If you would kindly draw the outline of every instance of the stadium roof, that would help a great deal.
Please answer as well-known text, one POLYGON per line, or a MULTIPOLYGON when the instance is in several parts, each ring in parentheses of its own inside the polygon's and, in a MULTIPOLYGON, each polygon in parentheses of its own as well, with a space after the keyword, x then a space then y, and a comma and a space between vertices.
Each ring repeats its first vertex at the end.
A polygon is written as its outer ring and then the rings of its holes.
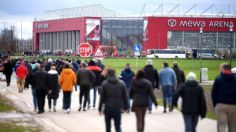
POLYGON ((133 14, 134 15, 128 14, 124 15, 108 9, 103 6, 100 4, 96 4, 84 6, 69 8, 50 10, 45 11, 44 13, 36 17, 35 20, 36 21, 52 20, 57 19, 71 18, 82 17, 101 17, 108 18, 110 19, 119 17, 120 18, 129 18, 129 16, 134 17, 158 16, 165 17, 209 17, 230 18, 236 18, 236 5, 230 4, 172 4, 152 3, 145 3, 141 9, 140 8, 141 13, 133 14))
POLYGON ((45 11, 44 13, 36 17, 35 20, 36 21, 50 20, 57 19, 69 18, 84 17, 118 17, 122 16, 122 15, 112 10, 110 10, 106 8, 100 4, 96 4, 92 5, 82 6, 77 7, 69 8, 60 9, 50 10, 45 11))
POLYGON ((192 4, 172 4, 154 3, 145 3, 143 6, 143 8, 141 10, 140 16, 157 16, 174 17, 172 16, 181 17, 212 17, 235 18, 236 16, 236 5, 232 4, 196 4, 198 3, 192 4))

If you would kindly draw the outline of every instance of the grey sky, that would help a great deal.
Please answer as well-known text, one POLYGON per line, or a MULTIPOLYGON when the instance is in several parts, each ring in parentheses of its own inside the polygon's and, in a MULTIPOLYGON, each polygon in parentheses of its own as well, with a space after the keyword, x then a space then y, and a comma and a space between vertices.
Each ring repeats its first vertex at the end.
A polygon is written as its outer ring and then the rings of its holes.
MULTIPOLYGON (((236 0, 177 0, 124 0, 0 0, 0 29, 2 29, 4 24, 5 26, 10 25, 16 25, 18 32, 20 27, 19 27, 21 20, 23 23, 23 37, 26 38, 30 38, 32 35, 32 27, 31 23, 35 17, 42 13, 46 10, 65 8, 80 6, 94 4, 101 4, 105 6, 107 8, 126 15, 139 15, 141 11, 144 4, 145 3, 163 3, 174 4, 178 3, 191 4, 197 3, 198 4, 236 4, 236 0)), ((155 10, 156 6, 151 7, 155 10)))
MULTIPOLYGON (((178 1, 174 0, 164 0, 166 1, 160 0, 1 0, 0 5, 0 10, 9 13, 7 14, 20 15, 36 15, 46 10, 54 9, 71 7, 99 3, 110 9, 117 11, 136 13, 139 13, 144 3, 148 2, 151 3, 175 3, 178 1)), ((216 4, 236 4, 236 0, 178 0, 179 3, 188 3, 193 4, 191 3, 216 4)))

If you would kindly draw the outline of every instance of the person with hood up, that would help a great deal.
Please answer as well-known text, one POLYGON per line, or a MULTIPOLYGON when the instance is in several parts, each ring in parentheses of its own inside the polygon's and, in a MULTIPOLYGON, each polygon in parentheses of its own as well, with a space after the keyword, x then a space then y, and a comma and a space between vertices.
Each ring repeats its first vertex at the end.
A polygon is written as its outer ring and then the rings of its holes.
POLYGON ((135 75, 133 71, 132 71, 129 63, 127 63, 125 68, 121 73, 121 80, 123 80, 125 82, 127 90, 128 100, 128 113, 130 110, 130 99, 129 94, 131 87, 131 83, 133 80, 135 75))
POLYGON ((183 115, 185 127, 185 132, 196 132, 196 128, 197 126, 199 115, 201 118, 205 118, 207 110, 206 106, 206 102, 203 89, 198 83, 196 79, 196 74, 192 72, 191 72, 187 75, 186 79, 187 81, 181 85, 180 86, 174 94, 173 99, 173 105, 176 106, 177 106, 177 102, 179 97, 182 97, 182 106, 181 110, 183 115))
POLYGON ((71 104, 71 97, 73 89, 73 87, 76 83, 76 76, 74 72, 71 68, 69 64, 66 63, 63 68, 59 78, 59 85, 60 85, 63 92, 63 104, 64 108, 63 108, 65 111, 65 113, 69 114, 71 109, 70 110, 71 104))
POLYGON ((53 111, 56 112, 56 106, 57 100, 59 96, 59 91, 60 91, 58 83, 58 80, 59 76, 57 70, 56 72, 56 67, 57 66, 53 65, 51 66, 51 70, 48 71, 48 94, 47 92, 48 99, 48 103, 49 111, 52 111, 52 100, 53 102, 53 111))
POLYGON ((228 132, 235 132, 236 130, 236 79, 231 71, 231 66, 228 64, 222 64, 220 67, 220 71, 221 71, 220 75, 215 79, 212 89, 212 95, 213 106, 214 106, 217 117, 217 128, 218 132, 226 132, 228 125, 228 132))

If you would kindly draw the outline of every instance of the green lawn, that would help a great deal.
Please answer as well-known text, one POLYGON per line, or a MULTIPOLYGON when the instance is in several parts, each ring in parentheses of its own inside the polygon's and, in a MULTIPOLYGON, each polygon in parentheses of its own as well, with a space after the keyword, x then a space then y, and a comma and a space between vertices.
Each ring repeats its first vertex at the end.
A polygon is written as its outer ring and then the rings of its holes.
POLYGON ((38 126, 33 125, 31 124, 32 122, 33 121, 29 122, 24 122, 24 123, 16 121, 0 121, 0 132, 39 132, 41 131, 38 126), (24 124, 26 123, 27 125, 24 124))
POLYGON ((9 100, 5 98, 0 96, 0 112, 7 112, 11 111, 16 110, 16 109, 9 100))
MULTIPOLYGON (((174 61, 176 61, 178 62, 180 68, 184 70, 185 74, 186 74, 191 71, 195 72, 196 73, 198 78, 199 78, 200 72, 200 63, 202 63, 202 67, 204 68, 208 68, 208 79, 210 80, 214 80, 215 78, 219 73, 219 67, 221 63, 226 63, 230 61, 228 60, 223 60, 207 59, 209 60, 203 59, 202 60, 196 59, 153 59, 153 64, 157 69, 159 72, 162 67, 162 63, 164 62, 168 62, 171 68, 174 61)), ((134 68, 135 72, 136 70, 141 69, 145 66, 147 59, 148 58, 139 58, 138 60, 134 58, 128 59, 124 58, 116 58, 112 59, 104 59, 104 64, 109 67, 116 69, 118 75, 120 73, 123 68, 124 68, 126 63, 130 63, 133 70, 134 68), (137 63, 137 69, 136 66, 136 61, 137 63)), ((68 56, 60 57, 54 57, 46 56, 45 55, 44 60, 46 60, 49 58, 59 59, 61 58, 65 59, 69 59, 73 58, 71 56, 67 57, 68 56)), ((28 57, 23 57, 28 60, 32 60, 43 59, 35 56, 33 57, 26 56, 28 57)), ((233 59, 232 63, 233 67, 236 67, 236 59, 233 59)), ((82 58, 84 61, 85 59, 88 60, 93 58, 82 58)), ((11 57, 14 58, 24 58, 22 57, 11 57)))
MULTIPOLYGON (((221 63, 224 63, 229 61, 227 60, 197 60, 181 59, 177 60, 173 59, 153 59, 153 64, 157 69, 159 72, 162 67, 162 63, 164 62, 168 62, 171 68, 174 61, 177 61, 180 68, 184 70, 185 74, 186 74, 191 71, 196 72, 198 79, 200 75, 200 62, 202 62, 202 67, 204 68, 208 68, 208 79, 210 80, 214 80, 215 78, 219 73, 219 67, 221 63)), ((136 59, 105 59, 104 62, 107 66, 114 68, 117 70, 117 73, 121 73, 120 72, 124 67, 126 63, 130 63, 132 68, 132 69, 140 69, 145 66, 146 62, 147 59, 138 59, 137 64, 137 68, 136 67, 136 59)), ((236 67, 236 60, 233 61, 233 66, 236 67)))

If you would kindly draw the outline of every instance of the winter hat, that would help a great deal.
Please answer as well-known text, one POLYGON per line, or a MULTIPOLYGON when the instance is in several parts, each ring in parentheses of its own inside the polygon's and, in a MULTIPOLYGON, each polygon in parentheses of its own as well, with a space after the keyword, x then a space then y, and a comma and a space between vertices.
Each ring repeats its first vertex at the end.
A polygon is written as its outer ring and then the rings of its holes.
POLYGON ((196 81, 196 74, 193 72, 189 72, 186 77, 186 80, 189 81, 196 81))
POLYGON ((231 69, 232 73, 236 74, 236 67, 235 67, 231 69))
POLYGON ((153 63, 154 62, 150 59, 148 59, 146 63, 148 65, 152 65, 153 63))

